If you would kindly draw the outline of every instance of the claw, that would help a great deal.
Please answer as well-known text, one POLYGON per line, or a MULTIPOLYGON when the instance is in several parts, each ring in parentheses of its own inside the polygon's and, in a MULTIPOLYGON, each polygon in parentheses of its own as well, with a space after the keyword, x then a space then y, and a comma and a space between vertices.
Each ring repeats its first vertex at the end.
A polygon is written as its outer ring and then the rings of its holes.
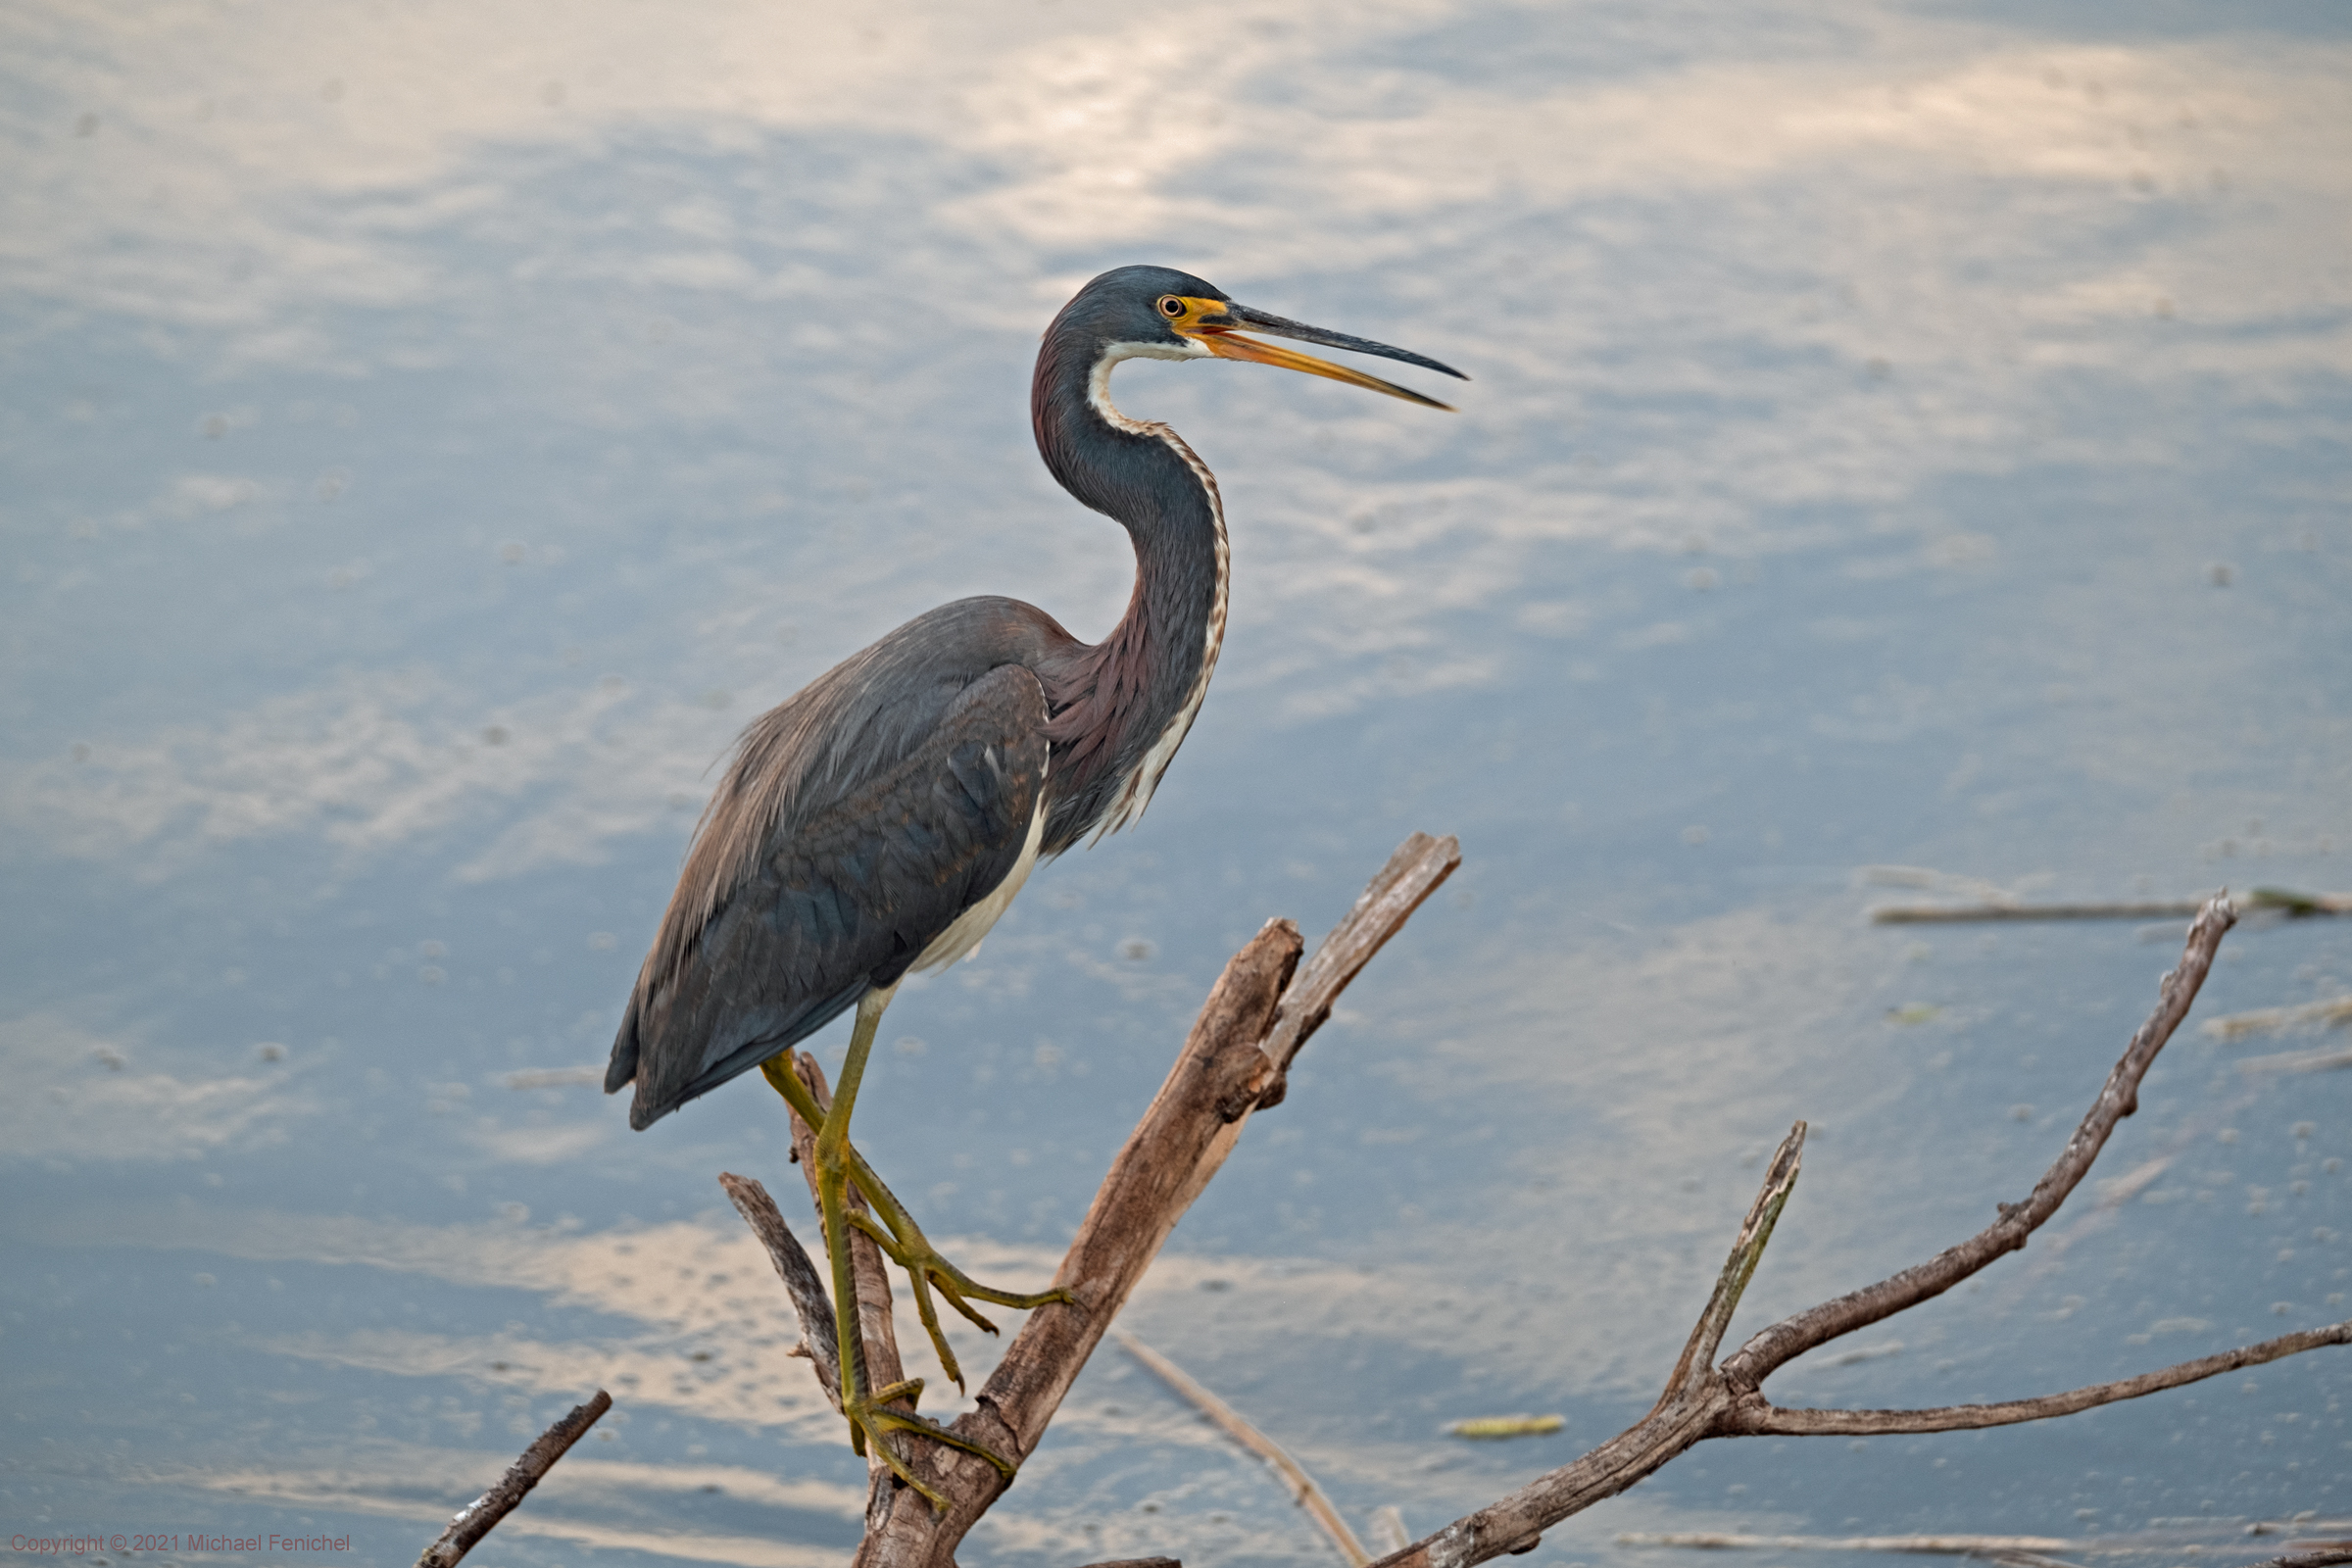
MULTIPOLYGON (((933 1280, 940 1292, 959 1313, 977 1328, 993 1336, 1000 1332, 996 1324, 971 1306, 956 1290, 942 1277, 934 1272, 933 1280)), ((1067 1299, 1067 1293, 1061 1293, 1058 1298, 1067 1299)))
POLYGON ((872 1396, 845 1403, 844 1412, 851 1421, 854 1444, 862 1452, 862 1441, 869 1441, 896 1477, 924 1497, 936 1512, 944 1515, 952 1505, 947 1497, 914 1474, 886 1435, 900 1431, 918 1435, 984 1459, 1009 1481, 1017 1472, 1017 1466, 985 1446, 909 1411, 886 1408, 895 1398, 906 1397, 910 1405, 921 1391, 922 1382, 918 1379, 889 1386, 872 1396))

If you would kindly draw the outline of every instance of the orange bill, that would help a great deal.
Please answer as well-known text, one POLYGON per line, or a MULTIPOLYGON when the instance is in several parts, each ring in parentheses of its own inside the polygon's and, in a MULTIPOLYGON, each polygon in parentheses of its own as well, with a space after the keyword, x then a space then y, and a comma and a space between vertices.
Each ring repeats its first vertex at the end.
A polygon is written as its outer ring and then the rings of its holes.
POLYGON ((1328 378, 1393 396, 1422 406, 1451 412, 1453 407, 1395 383, 1346 367, 1251 338, 1231 330, 1201 323, 1186 331, 1216 357, 1267 365, 1328 378))

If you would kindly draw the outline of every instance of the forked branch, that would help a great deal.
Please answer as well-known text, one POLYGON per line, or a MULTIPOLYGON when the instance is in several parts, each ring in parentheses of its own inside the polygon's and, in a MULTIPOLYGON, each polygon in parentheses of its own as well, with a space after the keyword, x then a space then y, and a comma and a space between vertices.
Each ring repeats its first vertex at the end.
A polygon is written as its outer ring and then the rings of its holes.
MULTIPOLYGON (((1271 921, 1228 963, 1160 1090, 1112 1164, 1053 1282, 1074 1298, 1036 1308, 977 1396, 977 1407, 953 1423, 951 1430, 1017 1462, 1032 1454, 1070 1386, 1183 1213, 1220 1168, 1252 1112, 1281 1100, 1282 1072, 1329 1014, 1339 994, 1461 860, 1456 840, 1416 834, 1407 839, 1302 970, 1298 930, 1288 920, 1271 921)), ((870 1472, 866 1535, 855 1562, 903 1568, 949 1564, 956 1544, 1009 1483, 985 1461, 937 1445, 913 1444, 910 1464, 953 1504, 939 1515, 877 1466, 870 1472)), ((860 1326, 872 1376, 884 1384, 900 1376, 879 1251, 858 1234, 860 1326)), ((791 1284, 790 1249, 771 1241, 756 1201, 745 1206, 757 1185, 730 1178, 728 1189, 791 1284)), ((795 1065, 823 1105, 823 1080, 812 1059, 802 1054, 795 1065)), ((811 1349, 826 1334, 810 1328, 810 1301, 794 1295, 811 1349)), ((795 1116, 795 1147, 808 1170, 808 1129, 795 1116)), ((790 1239, 778 1215, 773 1228, 790 1239)))
POLYGON ((1799 1173, 1807 1124, 1799 1120, 1778 1149, 1712 1293, 1653 1412, 1688 1389, 1697 1369, 1710 1367, 1799 1173))
POLYGON ((2225 894, 2206 902, 2190 926, 2180 965, 2161 980, 2157 1006, 2135 1034, 2061 1153, 2023 1202, 1998 1204, 1999 1218, 1981 1232, 1924 1263, 1778 1322, 1756 1335, 1723 1366, 1724 1375, 1740 1390, 1753 1390, 1771 1373, 1799 1354, 1942 1294, 2008 1252, 2023 1248, 2034 1231, 2047 1221, 2087 1174, 2118 1122, 2136 1111, 2140 1081, 2188 1010, 2209 970, 2221 941, 2237 917, 2225 894))
POLYGON ((1656 1405, 1642 1421, 1591 1452, 1377 1563, 1372 1568, 1457 1568, 1533 1546, 1544 1529, 1633 1485, 1705 1439, 1750 1435, 1851 1435, 1960 1430, 2062 1415, 2327 1346, 2352 1343, 2352 1322, 2307 1331, 2117 1382, 2003 1404, 1881 1411, 1790 1410, 1773 1406, 1758 1390, 1763 1379, 1796 1355, 1940 1295, 2020 1247, 2053 1215, 2085 1176, 2119 1121, 2136 1110, 2139 1082, 2188 1010, 2235 915, 2226 895, 2206 902, 2192 925, 2180 965, 2162 979, 2157 1006, 2132 1040, 2069 1143, 2024 1202, 1999 1205, 2000 1219, 1978 1235, 1918 1266, 1771 1325, 1718 1368, 1709 1364, 1794 1182, 1804 1127, 1800 1122, 1778 1152, 1706 1306, 1656 1405))
MULTIPOLYGON (((1719 1437, 1939 1432, 2059 1416, 2351 1340, 2352 1322, 2313 1329, 2112 1383, 2008 1402, 1913 1410, 1781 1409, 1762 1395, 1761 1382, 1799 1354, 1941 1295, 2028 1242, 2082 1182, 2121 1119, 2134 1112, 2141 1080, 2191 1006, 2235 913, 2226 896, 2201 906, 2180 962, 2068 1143, 2023 1202, 2001 1204, 1994 1224, 1926 1262, 1770 1325, 1718 1366, 1715 1359, 1798 1177, 1806 1127, 1799 1121, 1777 1151, 1708 1299, 1655 1405, 1642 1421, 1580 1458, 1378 1562, 1372 1568, 1457 1568, 1532 1547, 1549 1526, 1632 1486, 1697 1443, 1719 1437)), ((1153 1103, 1118 1154, 1054 1282, 1074 1298, 1035 1310, 955 1431, 1017 1461, 1034 1451, 1063 1396, 1181 1215, 1221 1166, 1250 1115, 1282 1100, 1284 1071, 1346 985, 1460 860, 1455 842, 1415 835, 1398 852, 1310 961, 1299 967, 1300 940, 1288 921, 1270 922, 1226 967, 1153 1103)), ((938 1568, 1008 1483, 981 1459, 926 1445, 915 1463, 954 1505, 939 1516, 879 1470, 873 1477, 859 1564, 938 1568)), ((727 1191, 763 1240, 793 1295, 811 1352, 829 1340, 823 1286, 757 1184, 726 1176, 727 1191)), ((897 1376, 881 1255, 859 1237, 861 1318, 877 1378, 897 1376)), ((805 1056, 799 1069, 823 1102, 823 1078, 805 1056)))
POLYGON ((2352 1344, 2352 1320, 2284 1336, 2125 1379, 2035 1397, 1998 1403, 1884 1410, 1846 1410, 1780 1407, 1762 1402, 1740 1406, 1732 1430, 1740 1435, 1872 1436, 1972 1430, 2051 1418, 2152 1394, 2328 1346, 2352 1344))

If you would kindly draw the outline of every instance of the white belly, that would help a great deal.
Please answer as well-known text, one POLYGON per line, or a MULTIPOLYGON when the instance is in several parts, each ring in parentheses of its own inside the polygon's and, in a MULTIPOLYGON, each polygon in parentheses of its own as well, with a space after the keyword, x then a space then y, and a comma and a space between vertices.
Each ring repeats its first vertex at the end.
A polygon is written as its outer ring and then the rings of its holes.
POLYGON ((1046 792, 1039 788, 1038 803, 1019 858, 1001 883, 980 902, 963 911, 953 924, 923 950, 911 967, 917 973, 944 969, 974 951, 1019 892, 1037 860, 1046 817, 1046 792))

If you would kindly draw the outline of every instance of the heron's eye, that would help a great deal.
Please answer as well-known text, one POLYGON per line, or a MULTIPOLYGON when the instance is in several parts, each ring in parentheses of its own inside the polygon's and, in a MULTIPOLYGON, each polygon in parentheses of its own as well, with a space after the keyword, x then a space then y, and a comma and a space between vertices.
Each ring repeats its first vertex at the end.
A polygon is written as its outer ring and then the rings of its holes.
POLYGON ((1181 298, 1174 296, 1162 296, 1158 302, 1158 309, 1167 317, 1171 318, 1181 318, 1185 314, 1186 306, 1181 298))

